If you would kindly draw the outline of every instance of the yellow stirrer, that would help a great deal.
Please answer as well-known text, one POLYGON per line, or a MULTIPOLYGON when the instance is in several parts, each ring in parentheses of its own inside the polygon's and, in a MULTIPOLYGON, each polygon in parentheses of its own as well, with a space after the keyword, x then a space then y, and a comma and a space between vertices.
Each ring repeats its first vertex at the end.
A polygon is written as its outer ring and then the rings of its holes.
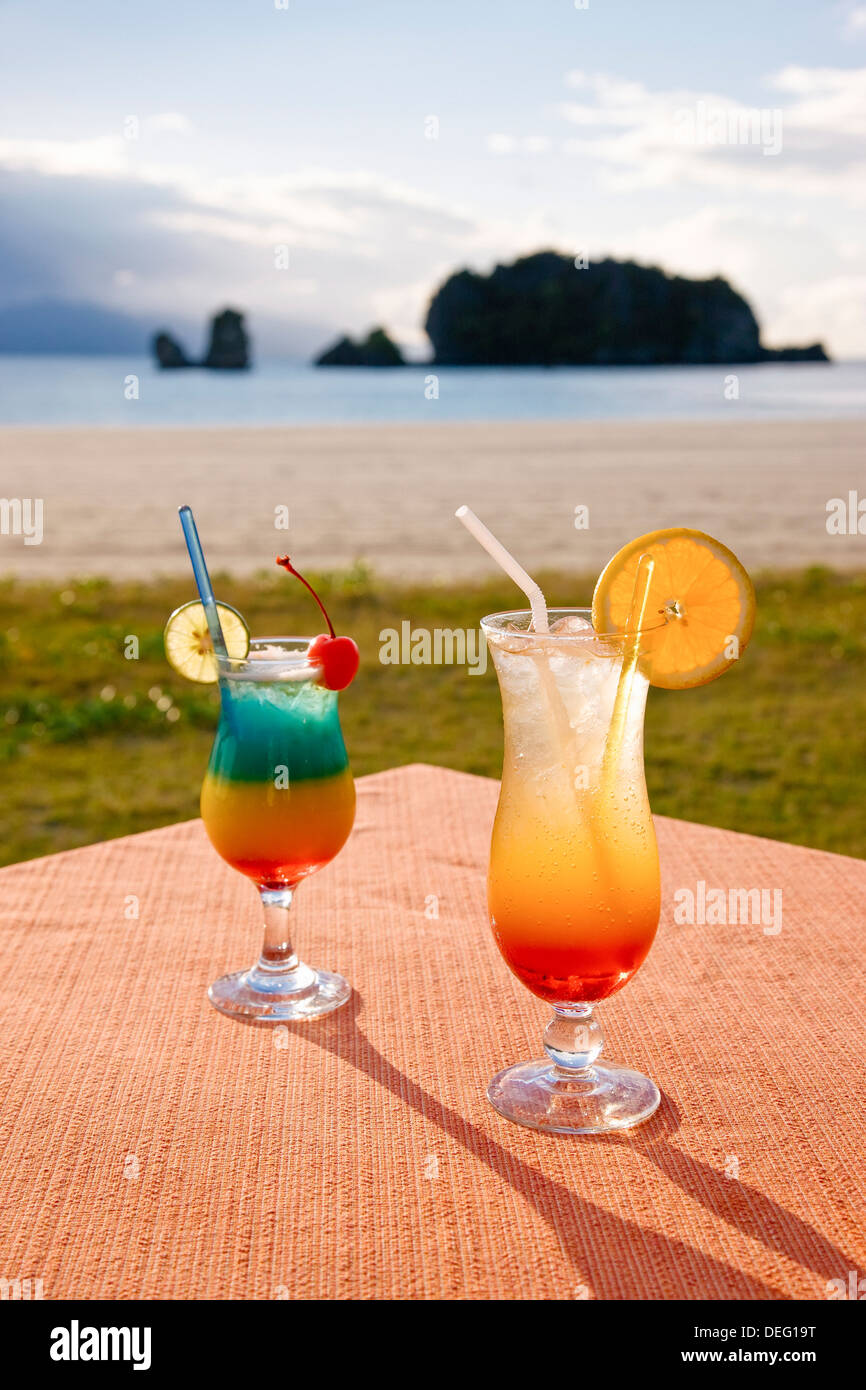
POLYGON ((601 781, 602 790, 613 793, 614 781, 626 730, 629 704, 640 652, 641 631, 643 627, 655 563, 650 554, 642 554, 639 559, 630 609, 626 624, 622 666, 615 697, 614 706, 603 757, 601 781))

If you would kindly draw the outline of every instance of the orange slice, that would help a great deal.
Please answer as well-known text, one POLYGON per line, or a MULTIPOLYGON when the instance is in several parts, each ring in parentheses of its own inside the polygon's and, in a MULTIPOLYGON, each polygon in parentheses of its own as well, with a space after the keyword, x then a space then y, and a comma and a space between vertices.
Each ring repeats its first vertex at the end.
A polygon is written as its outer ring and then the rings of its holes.
POLYGON ((646 631, 641 640, 640 668, 655 687, 681 689, 705 684, 721 675, 744 651, 752 632, 756 608, 753 584, 738 558, 723 544, 700 531, 683 528, 671 528, 647 534, 625 545, 608 563, 597 581, 592 604, 593 625, 598 633, 624 632, 630 608, 639 558, 644 554, 652 555, 655 565, 647 606, 646 631))

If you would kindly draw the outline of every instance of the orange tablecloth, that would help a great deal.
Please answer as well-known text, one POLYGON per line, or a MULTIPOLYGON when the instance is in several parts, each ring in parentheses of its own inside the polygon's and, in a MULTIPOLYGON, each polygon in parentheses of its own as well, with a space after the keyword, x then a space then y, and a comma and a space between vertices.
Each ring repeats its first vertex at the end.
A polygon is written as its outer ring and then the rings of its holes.
POLYGON ((609 1055, 647 1069, 664 1091, 663 1107, 649 1123, 625 1136, 589 1140, 542 1136, 500 1120, 483 1095, 492 1072, 539 1052, 546 1011, 512 978, 493 945, 485 914, 485 866, 496 793, 494 782, 429 767, 411 767, 360 780, 357 830, 336 862, 299 891, 295 940, 304 959, 345 972, 358 991, 349 1007, 328 1018, 278 1031, 231 1022, 209 1007, 204 988, 219 973, 251 963, 259 947, 259 915, 253 887, 218 860, 196 821, 0 870, 0 938, 4 1069, 0 1173, 0 1275, 42 1279, 45 1298, 467 1297, 472 1298, 825 1298, 828 1284, 864 1267, 862 936, 866 898, 866 863, 671 820, 658 822, 665 903, 658 941, 637 979, 601 1009, 609 1055), (703 879, 709 886, 783 889, 783 928, 774 936, 755 926, 686 926, 673 921, 673 892, 703 879))

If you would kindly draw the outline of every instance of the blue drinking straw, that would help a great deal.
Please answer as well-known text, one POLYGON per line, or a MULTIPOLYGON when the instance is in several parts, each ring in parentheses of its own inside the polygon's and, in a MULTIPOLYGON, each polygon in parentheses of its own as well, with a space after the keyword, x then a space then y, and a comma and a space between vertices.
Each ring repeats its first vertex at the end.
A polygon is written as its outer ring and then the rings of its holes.
POLYGON ((192 511, 188 505, 179 507, 179 516, 191 562, 195 580, 206 617, 213 648, 218 658, 228 661, 228 654, 219 618, 216 602, 192 511))

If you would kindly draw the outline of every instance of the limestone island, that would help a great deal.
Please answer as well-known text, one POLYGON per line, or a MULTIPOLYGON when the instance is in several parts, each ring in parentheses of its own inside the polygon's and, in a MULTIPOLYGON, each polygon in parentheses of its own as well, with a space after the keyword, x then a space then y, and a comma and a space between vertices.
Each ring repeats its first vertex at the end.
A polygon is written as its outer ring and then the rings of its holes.
POLYGON ((220 370, 244 370, 250 368, 250 346, 242 313, 231 309, 226 309, 212 317, 210 328, 210 338, 208 350, 204 358, 198 361, 188 358, 183 348, 178 341, 166 332, 161 332, 154 336, 152 347, 158 364, 163 369, 191 368, 196 367, 220 370))
POLYGON ((341 366, 392 367, 405 365, 405 360, 399 348, 391 339, 383 328, 378 327, 371 330, 365 339, 357 341, 345 336, 337 340, 332 346, 321 353, 314 361, 315 366, 341 366))
MULTIPOLYGON (((759 324, 747 300, 720 276, 701 280, 670 274, 656 267, 608 258, 594 262, 548 250, 529 255, 484 274, 465 269, 452 274, 433 295, 424 324, 433 349, 433 366, 619 366, 745 364, 773 361, 828 362, 822 343, 772 349, 761 344, 759 324)), ((314 360, 318 366, 404 366, 404 356, 381 327, 359 343, 345 336, 314 360)))

